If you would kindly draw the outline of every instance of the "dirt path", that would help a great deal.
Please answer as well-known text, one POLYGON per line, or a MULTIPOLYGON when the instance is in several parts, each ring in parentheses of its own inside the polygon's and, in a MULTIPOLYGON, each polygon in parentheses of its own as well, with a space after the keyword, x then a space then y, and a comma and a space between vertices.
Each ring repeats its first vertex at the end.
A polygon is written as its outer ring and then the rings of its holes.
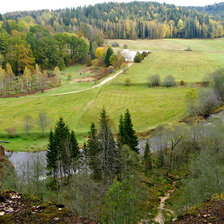
MULTIPOLYGON (((95 88, 100 87, 104 85, 114 79, 124 71, 122 70, 116 73, 116 74, 112 76, 107 78, 100 83, 89 88, 88 88, 81 90, 74 91, 70 92, 61 93, 55 94, 51 94, 47 96, 56 96, 65 95, 77 93, 84 92, 95 88)), ((128 67, 129 67, 134 63, 130 63, 129 65, 128 63, 128 67)))
MULTIPOLYGON (((157 216, 155 218, 155 222, 161 224, 165 224, 165 220, 163 216, 163 211, 167 209, 164 209, 165 205, 165 201, 170 198, 171 194, 175 191, 175 188, 176 182, 173 182, 173 189, 168 191, 168 192, 165 196, 161 197, 160 196, 160 201, 159 212, 157 216)), ((172 211, 169 210, 169 212, 173 213, 172 212, 172 211)))

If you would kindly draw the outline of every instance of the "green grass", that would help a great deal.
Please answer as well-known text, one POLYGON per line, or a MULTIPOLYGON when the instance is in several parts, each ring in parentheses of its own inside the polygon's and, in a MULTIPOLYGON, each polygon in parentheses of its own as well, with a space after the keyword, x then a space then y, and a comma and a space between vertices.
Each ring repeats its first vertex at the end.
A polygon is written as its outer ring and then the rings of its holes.
MULTIPOLYGON (((147 79, 150 75, 154 75, 156 74, 160 75, 162 82, 166 76, 171 75, 175 77, 176 81, 184 80, 186 82, 200 82, 204 80, 205 75, 210 73, 224 66, 224 60, 222 61, 220 60, 224 58, 224 54, 213 53, 209 54, 205 54, 201 52, 190 52, 186 51, 174 52, 176 51, 170 52, 171 51, 166 52, 156 51, 146 58, 144 62, 134 66, 131 70, 129 75, 134 83, 146 83, 147 79)), ((122 77, 119 78, 122 79, 122 77)))
POLYGON ((224 39, 209 39, 205 40, 201 39, 188 39, 190 40, 182 39, 161 39, 157 40, 108 40, 108 44, 112 44, 115 41, 119 43, 121 49, 125 43, 126 44, 127 44, 129 49, 143 50, 162 51, 174 51, 184 50, 188 48, 189 46, 192 50, 199 51, 224 51, 224 39))
MULTIPOLYGON (((111 123, 114 131, 117 129, 119 117, 128 108, 132 115, 134 126, 138 133, 143 133, 162 124, 177 122, 186 116, 185 93, 191 86, 168 88, 149 88, 147 84, 147 77, 152 74, 160 74, 162 81, 166 75, 173 75, 177 81, 183 80, 188 83, 201 82, 206 74, 224 66, 224 53, 220 52, 210 52, 214 46, 215 51, 221 50, 224 45, 224 40, 163 40, 141 41, 132 41, 132 45, 129 41, 125 41, 130 46, 143 46, 142 47, 154 46, 155 51, 141 63, 132 65, 128 74, 121 74, 115 79, 109 83, 101 87, 74 94, 57 96, 51 96, 51 94, 63 92, 68 92, 90 87, 94 83, 71 83, 64 79, 63 86, 45 93, 19 98, 0 99, 0 139, 8 140, 5 128, 16 128, 19 137, 14 139, 10 139, 11 143, 5 146, 8 149, 19 151, 30 151, 46 149, 47 138, 40 138, 40 129, 36 123, 29 137, 24 138, 23 131, 23 124, 24 116, 28 115, 32 115, 35 121, 39 112, 46 111, 51 119, 51 125, 47 131, 54 127, 55 123, 62 115, 69 127, 75 131, 80 143, 86 137, 92 122, 98 123, 100 110, 105 107, 111 119, 111 123), (176 51, 177 48, 185 49, 187 46, 197 47, 199 50, 190 52, 184 51, 176 51), (125 77, 130 77, 132 82, 130 88, 124 84, 125 77), (167 50, 169 48, 174 51, 161 51, 161 49, 167 50)), ((65 70, 73 73, 73 78, 79 77, 83 66, 77 66, 65 70)))

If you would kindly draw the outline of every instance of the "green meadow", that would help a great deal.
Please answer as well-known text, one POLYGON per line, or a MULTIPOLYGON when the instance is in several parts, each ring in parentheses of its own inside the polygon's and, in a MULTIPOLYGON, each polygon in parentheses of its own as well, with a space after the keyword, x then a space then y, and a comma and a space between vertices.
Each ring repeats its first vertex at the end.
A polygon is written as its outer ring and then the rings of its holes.
MULTIPOLYGON (((0 140, 9 140, 11 144, 5 145, 8 150, 23 151, 34 151, 46 149, 48 137, 40 138, 40 129, 35 122, 32 130, 28 136, 24 134, 23 128, 24 116, 31 115, 35 121, 39 112, 47 112, 51 120, 51 124, 48 128, 47 132, 54 127, 56 121, 61 115, 72 130, 74 130, 81 145, 88 134, 89 128, 92 122, 98 123, 99 114, 103 107, 105 107, 111 119, 111 124, 115 132, 117 128, 120 114, 125 112, 127 108, 131 111, 134 127, 139 135, 143 134, 159 125, 178 122, 186 116, 185 94, 188 89, 192 87, 194 83, 203 81, 204 77, 208 74, 220 68, 224 67, 224 51, 222 52, 224 45, 224 39, 212 40, 184 40, 174 39, 170 40, 139 40, 135 41, 119 40, 120 46, 125 43, 132 49, 147 49, 153 52, 144 61, 139 64, 133 64, 129 69, 128 74, 122 74, 103 86, 77 93, 53 96, 56 93, 64 93, 89 88, 95 84, 91 82, 72 82, 73 79, 78 79, 84 66, 75 66, 68 68, 62 72, 62 77, 63 85, 57 89, 53 89, 42 94, 37 94, 19 98, 0 98, 0 140), (162 81, 168 75, 173 75, 177 82, 184 80, 186 86, 177 85, 176 87, 170 88, 161 87, 157 88, 149 88, 147 82, 149 75, 159 74, 162 81), (14 138, 9 138, 5 129, 15 127, 18 137, 14 138), (131 81, 131 86, 125 86, 125 77, 130 77, 131 81), (67 80, 66 72, 72 73, 72 80, 67 80), (189 47, 194 51, 185 51, 189 47)), ((87 73, 83 76, 91 76, 91 74, 87 73)), ((110 43, 115 40, 109 40, 110 43)))

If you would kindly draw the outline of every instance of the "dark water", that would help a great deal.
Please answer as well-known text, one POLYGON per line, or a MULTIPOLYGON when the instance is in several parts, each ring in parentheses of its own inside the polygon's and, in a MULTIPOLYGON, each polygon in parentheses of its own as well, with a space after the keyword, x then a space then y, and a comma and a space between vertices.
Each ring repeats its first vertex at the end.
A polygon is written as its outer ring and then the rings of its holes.
POLYGON ((6 152, 6 155, 14 165, 15 166, 17 171, 21 170, 28 164, 32 165, 33 162, 37 160, 41 163, 44 164, 46 164, 46 151, 42 151, 44 152, 6 152))

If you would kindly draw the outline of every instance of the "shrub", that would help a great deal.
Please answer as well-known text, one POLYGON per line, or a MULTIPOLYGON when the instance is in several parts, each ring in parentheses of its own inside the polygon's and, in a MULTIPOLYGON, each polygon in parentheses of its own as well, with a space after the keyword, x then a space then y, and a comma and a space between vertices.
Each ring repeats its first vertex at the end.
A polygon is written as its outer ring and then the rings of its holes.
POLYGON ((67 79, 70 81, 72 77, 72 74, 71 73, 67 73, 67 79))
POLYGON ((185 84, 184 80, 181 80, 180 83, 180 85, 184 86, 185 84))
POLYGON ((112 47, 119 47, 120 46, 118 42, 116 42, 116 41, 112 43, 112 47))
POLYGON ((110 72, 108 68, 105 68, 104 70, 104 74, 105 76, 110 74, 110 72))
POLYGON ((198 94, 196 90, 197 89, 191 88, 193 89, 189 89, 186 93, 186 97, 185 95, 187 106, 187 110, 188 116, 191 116, 192 117, 197 115, 198 113, 197 108, 198 110, 198 94))
POLYGON ((142 55, 142 59, 143 59, 148 56, 148 52, 144 51, 143 51, 141 55, 142 55))
POLYGON ((89 56, 88 54, 86 63, 88 67, 92 66, 92 59, 90 54, 89 56))
POLYGON ((212 89, 203 89, 199 92, 198 105, 198 113, 203 116, 206 117, 207 117, 211 114, 214 109, 216 109, 219 103, 217 97, 212 89))
POLYGON ((220 70, 216 72, 211 75, 212 79, 212 83, 213 85, 214 91, 217 97, 223 101, 224 101, 224 70, 220 70))
POLYGON ((165 77, 163 84, 163 85, 167 87, 171 87, 176 85, 175 78, 174 77, 170 75, 170 76, 165 77))
POLYGON ((122 63, 121 68, 122 70, 123 68, 123 73, 125 74, 129 71, 129 67, 128 66, 126 63, 122 63))
POLYGON ((142 60, 142 56, 140 52, 137 52, 135 57, 134 60, 135 63, 140 63, 142 60))
POLYGON ((115 70, 115 69, 113 66, 109 66, 108 69, 110 73, 110 74, 114 72, 115 70))
POLYGON ((128 45, 126 44, 124 44, 123 47, 124 49, 128 49, 128 45))
POLYGON ((112 185, 108 189, 104 197, 103 210, 103 223, 114 223, 118 224, 131 223, 139 223, 141 219, 145 217, 146 213, 146 209, 145 204, 147 196, 147 191, 139 184, 137 178, 132 175, 126 178, 121 181, 115 179, 112 185))
POLYGON ((8 134, 10 138, 12 138, 16 137, 17 133, 16 128, 8 128, 4 130, 8 133, 8 134))
POLYGON ((153 87, 158 86, 162 85, 161 84, 160 76, 158 75, 151 75, 153 76, 149 76, 148 81, 149 79, 149 86, 153 87))
POLYGON ((186 50, 185 48, 185 51, 193 51, 189 46, 186 50))
POLYGON ((125 80, 125 82, 126 86, 130 86, 131 84, 131 78, 130 77, 126 77, 125 80))

